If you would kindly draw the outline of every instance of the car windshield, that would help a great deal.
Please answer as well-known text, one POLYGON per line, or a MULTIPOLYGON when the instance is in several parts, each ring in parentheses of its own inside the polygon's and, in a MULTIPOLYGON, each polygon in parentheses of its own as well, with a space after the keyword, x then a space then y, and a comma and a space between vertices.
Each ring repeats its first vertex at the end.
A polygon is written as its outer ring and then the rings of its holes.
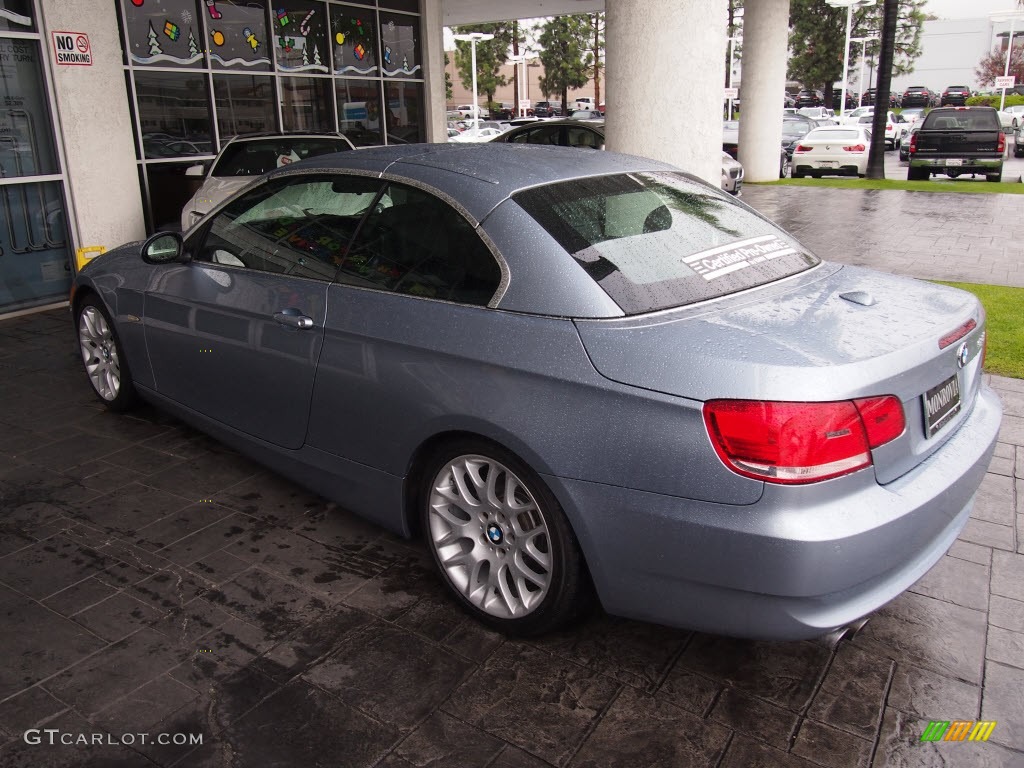
POLYGON ((567 250, 628 316, 684 305, 733 293, 796 274, 818 264, 819 260, 778 228, 743 205, 679 173, 653 172, 594 177, 557 183, 518 192, 512 198, 567 250))
POLYGON ((783 120, 782 133, 784 137, 800 137, 806 134, 813 127, 809 122, 794 120, 783 120))
POLYGON ((926 130, 998 130, 1000 126, 995 110, 950 110, 946 111, 932 111, 926 116, 923 127, 926 130))
POLYGON ((225 147, 211 174, 216 177, 257 176, 291 163, 311 157, 349 150, 350 146, 344 139, 329 137, 309 137, 303 138, 278 137, 266 139, 233 142, 225 147))

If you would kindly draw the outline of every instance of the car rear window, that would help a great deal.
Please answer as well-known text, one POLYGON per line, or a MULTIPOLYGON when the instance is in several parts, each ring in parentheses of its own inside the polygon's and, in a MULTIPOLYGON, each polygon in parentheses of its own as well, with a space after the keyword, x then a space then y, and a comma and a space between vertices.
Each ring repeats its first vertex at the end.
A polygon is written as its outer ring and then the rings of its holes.
POLYGON ((336 152, 349 150, 350 146, 345 140, 330 137, 298 138, 281 137, 277 138, 233 142, 225 147, 212 172, 213 177, 257 176, 288 164, 312 157, 336 152))
POLYGON ((804 137, 808 140, 856 140, 861 136, 858 130, 842 130, 816 129, 804 137))
POLYGON ((926 116, 923 126, 923 130, 1000 130, 1001 126, 995 110, 989 109, 965 109, 944 111, 933 110, 926 116))
POLYGON ((666 172, 647 172, 580 179, 524 190, 512 198, 553 237, 628 316, 686 305, 762 285, 798 273, 818 264, 819 260, 774 225, 732 199, 681 174, 666 172))

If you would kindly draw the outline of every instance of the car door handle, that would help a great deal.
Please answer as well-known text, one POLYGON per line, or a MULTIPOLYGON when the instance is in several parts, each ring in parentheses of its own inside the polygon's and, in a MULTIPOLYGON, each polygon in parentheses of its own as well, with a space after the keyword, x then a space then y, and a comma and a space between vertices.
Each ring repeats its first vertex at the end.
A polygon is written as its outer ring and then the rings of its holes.
POLYGON ((276 313, 273 316, 274 320, 280 324, 289 327, 297 329, 311 329, 314 325, 312 318, 299 314, 293 314, 285 311, 276 313))

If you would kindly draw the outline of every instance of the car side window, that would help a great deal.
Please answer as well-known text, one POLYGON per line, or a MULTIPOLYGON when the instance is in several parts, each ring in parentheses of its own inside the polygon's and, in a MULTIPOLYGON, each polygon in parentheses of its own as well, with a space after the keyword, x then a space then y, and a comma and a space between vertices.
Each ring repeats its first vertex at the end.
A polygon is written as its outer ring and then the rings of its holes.
POLYGON ((561 126, 545 126, 532 129, 528 132, 526 142, 530 144, 551 145, 559 146, 559 141, 561 126))
POLYGON ((233 201, 212 218, 201 245, 193 255, 197 261, 328 281, 332 280, 359 223, 376 198, 382 182, 368 177, 317 176, 274 180, 233 201))
POLYGON ((570 127, 568 130, 568 145, 572 147, 584 147, 598 149, 604 143, 599 135, 593 131, 580 127, 570 127))
POLYGON ((366 219, 341 265, 336 279, 340 283, 474 305, 487 305, 501 282, 501 270, 495 258, 470 223, 452 207, 428 192, 397 184, 389 184, 373 211, 366 219))

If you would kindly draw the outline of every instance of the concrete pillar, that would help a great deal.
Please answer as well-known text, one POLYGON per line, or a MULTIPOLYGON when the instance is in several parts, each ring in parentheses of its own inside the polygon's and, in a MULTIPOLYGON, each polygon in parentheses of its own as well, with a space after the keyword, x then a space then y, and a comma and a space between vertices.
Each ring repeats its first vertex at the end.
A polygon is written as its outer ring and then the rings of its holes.
POLYGON ((79 246, 103 245, 109 249, 146 236, 132 124, 125 82, 115 5, 107 0, 42 0, 43 30, 43 47, 52 64, 54 57, 52 31, 82 32, 89 36, 93 62, 91 66, 52 65, 54 92, 66 160, 67 188, 74 209, 73 231, 77 232, 79 246))
POLYGON ((421 25, 422 57, 424 69, 425 83, 424 87, 426 132, 426 141, 442 143, 447 142, 447 129, 446 110, 442 4, 441 0, 421 0, 421 25))
POLYGON ((745 4, 743 33, 742 64, 742 84, 739 141, 739 159, 744 167, 745 180, 749 182, 770 181, 779 177, 781 134, 781 119, 788 55, 788 24, 790 0, 759 0, 745 4))
POLYGON ((726 46, 727 0, 607 0, 606 65, 607 104, 606 149, 644 156, 671 163, 718 186, 721 180, 722 128, 726 46))

